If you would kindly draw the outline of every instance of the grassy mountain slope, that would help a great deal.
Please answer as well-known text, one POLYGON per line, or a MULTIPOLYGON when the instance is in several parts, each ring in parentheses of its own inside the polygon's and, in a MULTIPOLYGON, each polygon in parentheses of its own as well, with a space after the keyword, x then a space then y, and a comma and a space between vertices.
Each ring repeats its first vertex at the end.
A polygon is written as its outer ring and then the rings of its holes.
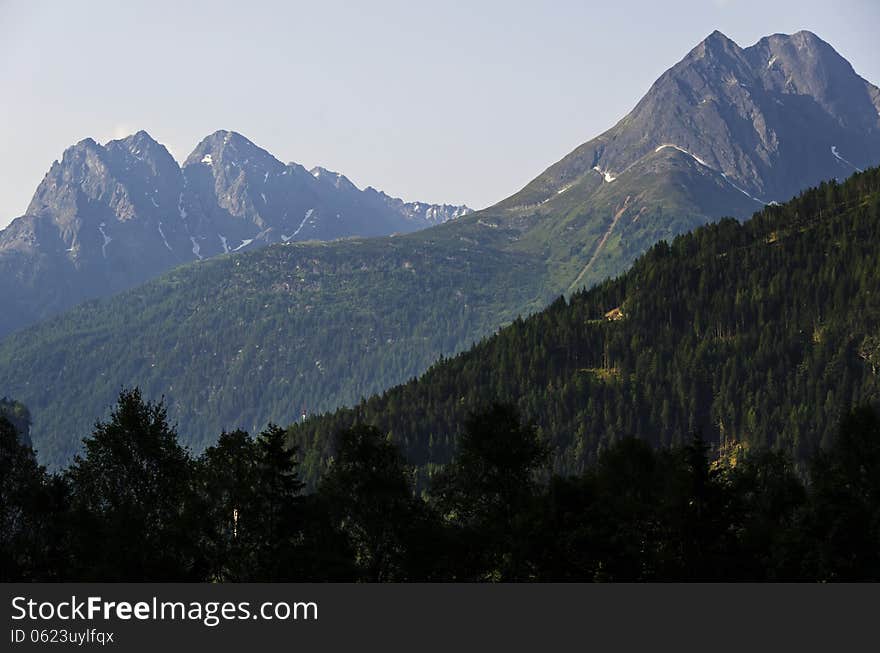
POLYGON ((516 322, 462 355, 437 363, 424 376, 351 408, 291 426, 288 437, 306 451, 306 468, 313 477, 320 472, 336 430, 359 421, 371 423, 392 435, 424 474, 450 458, 459 427, 468 412, 493 401, 515 402, 553 445, 557 471, 578 473, 608 444, 634 434, 659 446, 683 442, 697 429, 710 441, 782 446, 802 460, 835 431, 841 412, 856 402, 880 399, 880 169, 872 169, 841 184, 829 182, 782 206, 768 207, 743 224, 729 219, 654 247, 625 274, 566 300, 562 297, 541 313, 516 322))
POLYGON ((503 210, 500 206, 485 212, 499 221, 517 216, 514 220, 529 226, 515 249, 540 252, 547 262, 554 292, 570 292, 623 272, 644 250, 660 240, 672 238, 719 217, 749 215, 761 206, 726 183, 720 175, 673 148, 666 148, 639 161, 623 176, 610 183, 602 183, 594 173, 535 206, 503 210))

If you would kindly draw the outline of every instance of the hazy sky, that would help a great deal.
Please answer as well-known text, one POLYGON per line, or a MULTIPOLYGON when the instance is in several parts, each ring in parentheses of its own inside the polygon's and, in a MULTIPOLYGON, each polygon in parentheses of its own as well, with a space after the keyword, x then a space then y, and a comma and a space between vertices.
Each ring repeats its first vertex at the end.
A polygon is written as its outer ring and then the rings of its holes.
POLYGON ((880 84, 880 3, 875 0, 750 0, 554 2, 480 1, 262 2, 258 0, 223 2, 0 0, 0 227, 23 212, 38 182, 67 146, 89 135, 101 143, 144 128, 181 162, 202 137, 218 129, 237 130, 282 160, 341 171, 360 187, 371 185, 409 200, 466 203, 477 209, 506 197, 579 144, 602 132, 629 111, 656 78, 715 28, 745 47, 767 34, 809 29, 833 45, 864 78, 880 84))

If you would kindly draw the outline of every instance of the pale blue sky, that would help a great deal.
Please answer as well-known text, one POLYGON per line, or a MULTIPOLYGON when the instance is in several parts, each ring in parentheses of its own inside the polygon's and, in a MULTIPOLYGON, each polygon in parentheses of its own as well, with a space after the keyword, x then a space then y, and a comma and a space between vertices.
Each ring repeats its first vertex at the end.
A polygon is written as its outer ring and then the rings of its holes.
POLYGON ((371 185, 410 200, 463 203, 479 209, 507 196, 579 144, 608 128, 633 107, 655 78, 715 28, 747 47, 766 34, 809 29, 833 45, 865 79, 880 83, 880 4, 874 0, 735 0, 562 2, 469 1, 271 2, 255 0, 229 2, 0 0, 0 227, 23 212, 38 182, 67 146, 89 135, 102 142, 144 128, 181 161, 202 137, 220 128, 239 131, 283 160, 323 166, 346 173, 360 187, 371 185))

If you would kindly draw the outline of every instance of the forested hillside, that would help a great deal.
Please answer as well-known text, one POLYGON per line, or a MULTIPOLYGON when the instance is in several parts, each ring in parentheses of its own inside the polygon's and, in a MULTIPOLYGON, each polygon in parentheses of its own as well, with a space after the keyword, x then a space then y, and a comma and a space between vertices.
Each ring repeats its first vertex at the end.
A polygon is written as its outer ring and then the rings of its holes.
MULTIPOLYGON (((516 318, 512 308, 525 305, 537 292, 542 264, 534 258, 488 246, 485 239, 463 242, 443 226, 404 238, 279 245, 236 257, 223 256, 170 272, 159 279, 107 301, 94 301, 0 342, 0 389, 26 402, 34 415, 35 446, 42 462, 53 467, 68 464, 96 417, 104 415, 122 386, 139 386, 148 397, 166 397, 171 415, 189 445, 198 450, 212 443, 222 429, 260 429, 269 421, 286 424, 305 410, 311 413, 334 409, 342 402, 350 404, 425 370, 441 353, 464 350, 499 322, 516 318)), ((492 232, 504 239, 505 229, 492 232)))
POLYGON ((782 206, 770 206, 745 223, 726 220, 654 247, 625 274, 566 300, 562 297, 541 313, 516 322, 463 355, 436 363, 424 376, 345 410, 290 427, 288 437, 305 451, 304 474, 314 480, 325 464, 335 432, 359 422, 371 423, 392 436, 424 476, 451 458, 462 421, 468 412, 494 401, 515 403, 552 447, 556 472, 579 473, 612 443, 633 434, 655 445, 681 444, 696 431, 712 443, 779 446, 803 461, 834 432, 842 413, 853 403, 880 398, 880 170, 873 169, 841 183, 827 182, 782 206))

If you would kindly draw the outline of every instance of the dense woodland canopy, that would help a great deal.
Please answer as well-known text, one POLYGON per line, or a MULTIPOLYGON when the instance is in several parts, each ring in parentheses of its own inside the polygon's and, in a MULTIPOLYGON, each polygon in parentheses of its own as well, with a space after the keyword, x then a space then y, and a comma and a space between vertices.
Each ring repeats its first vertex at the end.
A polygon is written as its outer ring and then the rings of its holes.
POLYGON ((880 415, 870 407, 858 407, 844 418, 827 448, 813 456, 804 475, 798 475, 786 453, 759 448, 726 450, 714 456, 699 435, 689 436, 681 446, 653 449, 646 441, 627 437, 611 444, 578 476, 548 476, 548 443, 509 406, 495 405, 464 420, 456 454, 421 495, 415 492, 414 475, 395 444, 372 426, 358 425, 336 434, 333 461, 314 493, 304 494, 297 451, 285 449, 283 430, 272 427, 254 437, 242 431, 224 434, 197 459, 181 446, 162 405, 145 402, 136 390, 122 392, 110 420, 97 424, 80 457, 63 473, 48 475, 8 421, 0 417, 0 580, 121 581, 437 581, 880 580, 880 415))
POLYGON ((653 247, 626 274, 569 298, 560 298, 545 310, 510 326, 453 359, 440 360, 422 377, 361 402, 358 406, 308 420, 289 429, 289 440, 303 451, 305 477, 310 484, 322 474, 331 453, 334 433, 358 423, 372 424, 399 444, 408 460, 418 468, 420 483, 425 486, 435 467, 451 460, 466 414, 496 402, 514 403, 551 447, 555 472, 579 475, 596 462, 603 451, 631 435, 658 447, 685 446, 689 433, 698 432, 714 446, 773 447, 788 452, 801 470, 818 446, 829 443, 848 407, 880 398, 880 272, 876 245, 880 242, 880 170, 872 169, 841 183, 827 182, 784 205, 769 206, 744 224, 729 219, 653 247))
MULTIPOLYGON (((200 450, 211 444, 222 429, 244 428, 256 432, 269 421, 285 424, 298 417, 304 407, 310 413, 356 403, 361 397, 398 383, 427 368, 443 352, 461 351, 499 324, 513 319, 541 281, 534 258, 460 240, 447 224, 401 238, 279 245, 240 255, 220 257, 175 269, 158 279, 105 301, 92 302, 0 340, 0 388, 28 405, 34 416, 33 436, 42 462, 53 468, 66 466, 80 449, 79 437, 89 429, 97 415, 106 415, 121 387, 139 387, 150 397, 165 397, 173 421, 179 424, 187 444, 200 450)), ((491 229, 494 239, 506 237, 491 229)))

